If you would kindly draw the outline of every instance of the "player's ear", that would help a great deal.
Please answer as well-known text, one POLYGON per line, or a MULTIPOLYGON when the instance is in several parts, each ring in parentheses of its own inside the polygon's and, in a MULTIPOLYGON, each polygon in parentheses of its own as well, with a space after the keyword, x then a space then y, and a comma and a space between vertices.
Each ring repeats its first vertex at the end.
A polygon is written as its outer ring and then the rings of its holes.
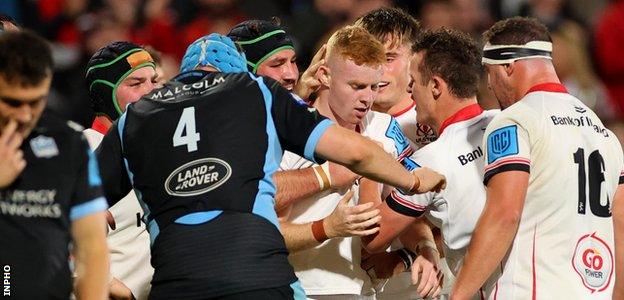
POLYGON ((447 86, 444 80, 440 77, 436 75, 433 75, 431 81, 432 83, 431 88, 431 92, 434 99, 437 100, 447 88, 447 86))
POLYGON ((329 88, 330 86, 331 74, 331 70, 325 65, 321 65, 317 70, 315 77, 318 79, 322 86, 329 88))

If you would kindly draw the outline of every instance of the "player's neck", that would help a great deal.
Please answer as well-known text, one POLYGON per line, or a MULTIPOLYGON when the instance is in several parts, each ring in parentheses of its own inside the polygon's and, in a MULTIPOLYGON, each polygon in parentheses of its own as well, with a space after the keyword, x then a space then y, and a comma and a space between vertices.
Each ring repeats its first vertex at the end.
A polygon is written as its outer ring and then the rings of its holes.
POLYGON ((514 97, 518 101, 523 98, 530 89, 535 86, 539 84, 548 83, 561 83, 557 75, 553 65, 549 62, 544 62, 539 65, 532 68, 525 68, 522 73, 517 83, 514 97))
POLYGON ((351 130, 355 130, 356 126, 355 124, 351 124, 343 120, 338 116, 334 112, 331 108, 329 104, 328 97, 328 91, 320 91, 316 100, 313 105, 318 111, 322 115, 337 123, 340 126, 351 130))
POLYGON ((396 102, 378 103, 374 103, 372 107, 373 110, 376 111, 389 114, 394 116, 402 113, 413 106, 413 102, 411 99, 409 94, 405 93, 400 100, 396 102))
POLYGON ((433 127, 434 131, 439 133, 442 127, 448 125, 449 120, 455 116, 458 112, 467 107, 478 103, 476 97, 464 98, 455 98, 444 101, 436 105, 436 116, 434 124, 429 124, 433 127))

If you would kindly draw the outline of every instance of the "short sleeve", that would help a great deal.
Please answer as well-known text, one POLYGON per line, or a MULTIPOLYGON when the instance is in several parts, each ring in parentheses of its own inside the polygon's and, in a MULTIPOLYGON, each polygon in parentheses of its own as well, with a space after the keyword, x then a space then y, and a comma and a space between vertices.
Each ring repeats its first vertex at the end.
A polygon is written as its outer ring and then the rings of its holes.
POLYGON ((385 136, 391 141, 393 148, 391 153, 407 170, 411 171, 417 168, 417 164, 409 157, 414 153, 414 149, 411 146, 408 140, 402 130, 399 124, 394 117, 390 117, 390 121, 388 126, 385 132, 385 136))
POLYGON ((487 127, 484 137, 485 160, 484 177, 484 184, 486 185, 492 177, 499 173, 510 171, 522 171, 530 173, 530 167, 531 163, 530 154, 530 145, 529 132, 518 121, 507 116, 502 113, 494 118, 487 127))
POLYGON ((414 195, 408 196, 395 189, 386 197, 386 202, 389 207, 394 211, 400 214, 411 217, 419 217, 425 212, 427 207, 432 199, 432 193, 427 193, 418 195, 414 195))
MULTIPOLYGON (((120 136, 119 128, 123 128, 123 124, 119 124, 117 120, 113 125, 95 151, 100 167, 100 171, 102 178, 103 191, 109 205, 112 206, 128 194, 132 190, 132 185, 126 167, 122 149, 122 141, 120 136)), ((124 115, 118 120, 125 120, 124 115)))
POLYGON ((90 149, 84 136, 80 135, 79 150, 76 158, 78 161, 78 171, 71 200, 69 217, 71 221, 75 221, 91 214, 106 210, 108 206, 105 199, 102 194, 101 185, 101 180, 97 160, 94 154, 90 149))
POLYGON ((282 157, 282 159, 279 166, 279 171, 290 170, 299 169, 303 167, 302 164, 302 157, 289 151, 285 151, 282 157))

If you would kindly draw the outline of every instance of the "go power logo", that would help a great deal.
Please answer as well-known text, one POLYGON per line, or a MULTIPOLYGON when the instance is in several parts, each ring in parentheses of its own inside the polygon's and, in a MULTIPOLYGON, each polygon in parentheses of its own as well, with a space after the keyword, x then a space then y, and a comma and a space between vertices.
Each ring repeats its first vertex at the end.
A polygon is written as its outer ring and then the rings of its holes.
POLYGON ((613 272, 613 265, 614 261, 612 252, 608 245, 600 238, 594 233, 585 235, 580 238, 577 243, 572 262, 574 269, 580 277, 584 286, 589 289, 591 293, 603 291, 608 288, 612 278, 613 272))
POLYGON ((176 169, 170 174, 165 182, 165 189, 167 193, 173 196, 177 196, 186 197, 199 195, 215 189, 227 181, 230 177, 232 173, 232 169, 228 163, 220 159, 214 158, 203 158, 187 163, 176 169))

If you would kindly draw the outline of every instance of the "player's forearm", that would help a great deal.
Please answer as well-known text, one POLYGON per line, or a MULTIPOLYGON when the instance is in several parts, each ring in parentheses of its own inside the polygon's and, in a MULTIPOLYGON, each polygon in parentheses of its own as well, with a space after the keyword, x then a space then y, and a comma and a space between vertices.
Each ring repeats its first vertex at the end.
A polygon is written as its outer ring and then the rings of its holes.
POLYGON ((410 190, 414 184, 415 179, 412 174, 408 171, 390 155, 383 151, 383 149, 372 142, 367 142, 369 143, 364 152, 366 154, 362 160, 356 162, 350 166, 348 166, 352 171, 372 180, 380 182, 405 190, 410 190))
MULTIPOLYGON (((379 233, 367 236, 361 238, 363 248, 368 252, 372 254, 382 252, 386 250, 394 238, 393 233, 389 233, 387 229, 390 225, 384 220, 382 211, 382 218, 380 222, 380 231, 379 233)), ((371 202, 376 205, 382 203, 381 196, 380 184, 367 178, 363 178, 360 180, 359 195, 359 203, 362 204, 371 202)))
POLYGON ((433 234, 431 228, 424 217, 422 217, 415 220, 399 237, 400 240, 404 247, 420 255, 422 255, 428 260, 437 265, 440 259, 440 255, 437 249, 433 234))
POLYGON ((81 259, 77 257, 77 264, 83 265, 81 266, 82 272, 79 271, 76 280, 76 294, 78 299, 106 299, 108 291, 107 289, 108 277, 108 253, 106 245, 103 245, 93 245, 87 250, 77 251, 80 252, 84 252, 81 259), (83 259, 85 261, 78 262, 83 259))
POLYGON ((332 124, 320 138, 316 148, 316 153, 325 158, 331 161, 344 165, 354 172, 370 179, 400 188, 404 190, 410 190, 413 186, 416 179, 399 163, 376 144, 368 139, 363 137, 359 134, 332 124))
POLYGON ((76 273, 77 277, 75 283, 76 293, 77 299, 106 299, 108 293, 109 265, 108 248, 106 242, 105 218, 103 211, 86 216, 76 221, 72 225, 72 232, 75 242, 75 252, 76 273))
POLYGON ((470 243, 464 263, 460 271, 453 289, 453 299, 470 299, 479 289, 499 265, 511 245, 517 230, 520 218, 519 214, 513 213, 492 205, 487 204, 478 222, 470 243))
POLYGON ((303 250, 312 248, 320 244, 315 238, 312 232, 311 227, 312 223, 298 224, 287 222, 280 222, 280 229, 285 241, 286 246, 290 253, 294 253, 303 250))
POLYGON ((358 203, 361 204, 372 202, 375 205, 382 203, 381 195, 381 191, 382 185, 372 180, 365 178, 361 178, 359 182, 359 194, 358 203))
POLYGON ((381 218, 379 225, 379 232, 372 235, 361 237, 362 245, 367 252, 372 253, 379 253, 384 251, 389 247, 393 240, 399 236, 414 220, 414 218, 400 214, 394 211, 384 202, 379 206, 381 218))
POLYGON ((275 210, 278 211, 290 205, 294 204, 298 200, 306 199, 315 195, 322 191, 312 168, 304 168, 306 169, 278 171, 272 176, 277 189, 275 199, 275 210))

